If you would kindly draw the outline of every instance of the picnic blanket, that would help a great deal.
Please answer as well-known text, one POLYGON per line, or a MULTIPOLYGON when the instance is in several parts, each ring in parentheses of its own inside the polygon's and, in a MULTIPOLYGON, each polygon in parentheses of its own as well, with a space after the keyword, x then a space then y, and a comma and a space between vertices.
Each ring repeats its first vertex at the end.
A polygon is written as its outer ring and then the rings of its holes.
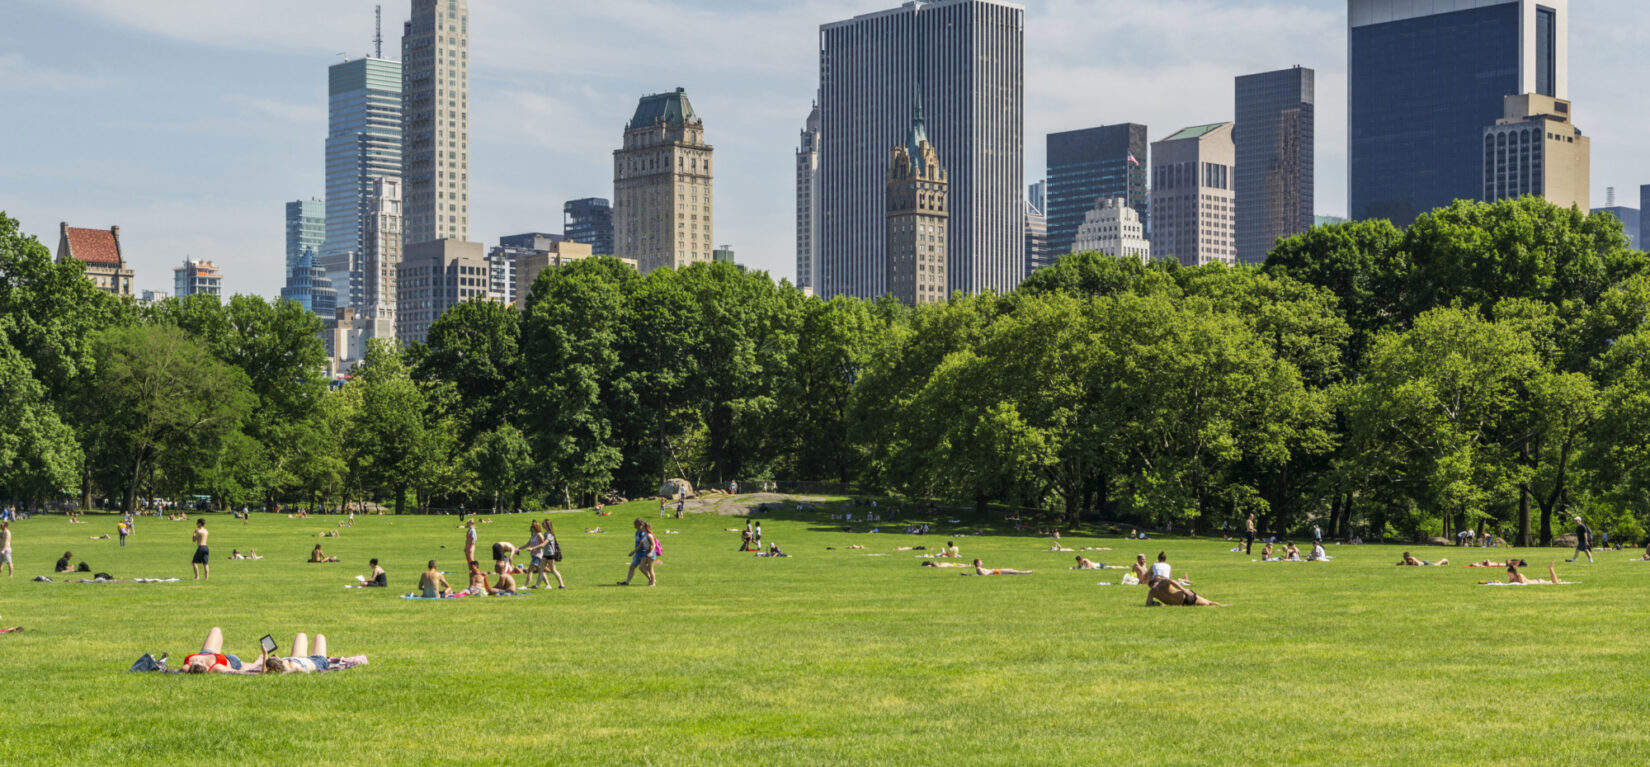
POLYGON ((461 592, 442 597, 426 597, 418 593, 412 593, 401 595, 401 599, 453 599, 485 596, 500 597, 516 597, 529 595, 529 592, 521 591, 514 592, 505 592, 490 594, 473 595, 465 592, 461 592))

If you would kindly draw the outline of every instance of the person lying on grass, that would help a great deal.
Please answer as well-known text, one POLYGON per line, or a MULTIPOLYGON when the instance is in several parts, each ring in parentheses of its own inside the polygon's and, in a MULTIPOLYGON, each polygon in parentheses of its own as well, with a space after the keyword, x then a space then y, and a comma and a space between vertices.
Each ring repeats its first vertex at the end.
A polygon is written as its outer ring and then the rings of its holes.
POLYGON ((1156 579, 1151 583, 1146 601, 1146 607, 1156 606, 1160 604, 1173 606, 1225 606, 1224 604, 1212 601, 1198 595, 1190 589, 1181 585, 1166 577, 1156 579))
POLYGON ((1463 565, 1467 568, 1495 568, 1506 567, 1514 564, 1520 567, 1527 567, 1527 562, 1523 560, 1510 560, 1507 562, 1497 562, 1488 560, 1463 565))
POLYGON ((1003 575, 1024 575, 1033 574, 1035 571, 1003 568, 989 569, 984 567, 981 560, 977 558, 973 560, 971 567, 972 572, 964 572, 959 574, 964 575, 976 575, 980 576, 1003 575))
POLYGON ((307 563, 336 563, 340 561, 337 557, 329 556, 324 553, 320 544, 316 544, 312 551, 307 563))
POLYGON ((237 549, 233 549, 230 558, 232 560, 260 560, 264 558, 262 555, 258 555, 254 549, 244 554, 237 549))
MULTIPOLYGON (((422 596, 426 598, 434 598, 450 596, 452 592, 452 588, 437 567, 437 560, 430 560, 426 571, 421 574, 419 582, 419 588, 422 596)), ((476 563, 470 562, 472 572, 476 571, 476 563)))
POLYGON ((212 627, 200 651, 185 657, 183 671, 187 673, 218 673, 241 674, 276 673, 308 673, 327 670, 332 662, 326 655, 326 638, 318 633, 315 638, 314 655, 310 654, 309 640, 306 634, 300 633, 294 637, 291 657, 270 657, 261 650, 259 659, 252 663, 244 663, 237 656, 223 653, 223 634, 220 627, 212 627))
POLYGON ((15 633, 24 631, 23 627, 19 626, 14 627, 0 627, 0 634, 15 633))
POLYGON ((1419 560, 1414 557, 1407 551, 1405 551, 1400 562, 1396 563, 1397 566, 1444 566, 1449 564, 1447 558, 1435 562, 1419 560))
POLYGON ((1076 566, 1070 569, 1083 570, 1125 569, 1130 569, 1123 566, 1114 566, 1097 563, 1081 555, 1075 556, 1076 566))
POLYGON ((1536 585, 1541 584, 1561 584, 1560 580, 1556 573, 1555 564, 1549 564, 1549 572, 1550 580, 1531 580, 1519 571, 1517 563, 1508 563, 1506 584, 1536 585))
POLYGON ((968 568, 973 566, 959 562, 944 562, 924 561, 919 564, 924 567, 947 568, 968 568))

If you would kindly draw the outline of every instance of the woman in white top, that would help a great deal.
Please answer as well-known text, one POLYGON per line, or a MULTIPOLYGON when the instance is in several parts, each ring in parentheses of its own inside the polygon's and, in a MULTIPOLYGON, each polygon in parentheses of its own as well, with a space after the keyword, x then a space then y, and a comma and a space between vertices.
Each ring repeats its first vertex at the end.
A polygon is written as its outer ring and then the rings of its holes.
POLYGON ((1160 579, 1172 579, 1172 568, 1166 560, 1166 552, 1162 551, 1157 555, 1157 561, 1151 565, 1149 583, 1154 582, 1160 579))
POLYGON ((1315 542, 1307 561, 1327 561, 1328 558, 1321 542, 1315 542))

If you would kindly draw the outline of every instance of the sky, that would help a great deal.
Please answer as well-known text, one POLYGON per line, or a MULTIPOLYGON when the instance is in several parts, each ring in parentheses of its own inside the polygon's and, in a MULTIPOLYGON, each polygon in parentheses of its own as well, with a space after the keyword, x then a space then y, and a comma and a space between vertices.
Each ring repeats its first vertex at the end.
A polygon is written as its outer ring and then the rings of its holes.
MULTIPOLYGON (((371 53, 373 0, 6 0, 0 47, 0 208, 56 252, 58 221, 97 229, 117 224, 137 289, 172 290, 172 269, 186 257, 215 260, 224 271, 225 292, 277 296, 284 281, 284 203, 323 195, 328 65, 371 53)), ((471 0, 471 240, 494 244, 499 236, 530 231, 561 232, 561 205, 568 199, 612 196, 611 155, 640 96, 684 86, 716 150, 717 241, 734 247, 739 262, 784 278, 794 277, 794 150, 817 85, 818 25, 894 6, 891 0, 471 0)), ((1346 214, 1346 39, 1345 0, 1026 0, 1026 179, 1042 178, 1044 134, 1117 122, 1144 122, 1155 141, 1182 127, 1232 119, 1233 76, 1299 65, 1317 70, 1316 210, 1329 216, 1346 214)), ((1617 186, 1619 203, 1636 207, 1638 185, 1650 181, 1644 126, 1650 125, 1650 103, 1638 95, 1648 72, 1637 35, 1650 24, 1650 4, 1628 0, 1579 0, 1570 5, 1570 89, 1577 125, 1592 138, 1592 204, 1602 206, 1605 186, 1617 186)), ((385 2, 385 52, 395 58, 410 2, 385 2)))

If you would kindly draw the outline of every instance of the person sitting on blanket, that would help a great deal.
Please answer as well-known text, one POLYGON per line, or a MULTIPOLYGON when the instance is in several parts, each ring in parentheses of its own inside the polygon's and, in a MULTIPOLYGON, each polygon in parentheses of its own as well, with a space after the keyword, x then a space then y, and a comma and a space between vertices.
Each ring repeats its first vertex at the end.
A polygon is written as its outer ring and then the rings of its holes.
POLYGON ((55 572, 60 573, 73 572, 74 569, 71 563, 72 557, 72 551, 65 551, 63 557, 56 563, 55 572))
POLYGON ((1262 561, 1273 561, 1273 549, 1272 544, 1269 542, 1263 546, 1261 557, 1262 561))
POLYGON ((1556 575, 1556 570, 1553 564, 1549 564, 1549 572, 1550 580, 1531 580, 1519 571, 1516 563, 1509 563, 1507 567, 1507 584, 1535 585, 1540 584, 1561 584, 1560 578, 1556 575))
POLYGON ((322 549, 321 544, 316 544, 311 553, 307 563, 334 563, 339 562, 339 558, 326 555, 322 549))
POLYGON ((1399 566, 1444 566, 1448 564, 1447 558, 1435 562, 1419 560, 1413 557, 1409 552, 1405 551, 1400 562, 1396 563, 1399 566))
POLYGON ((1086 570, 1123 569, 1129 569, 1122 566, 1111 566, 1095 562, 1081 555, 1077 555, 1075 558, 1077 566, 1071 569, 1086 570))
POLYGON ((1290 561, 1297 562, 1301 561, 1300 550, 1290 541, 1285 541, 1284 548, 1282 554, 1282 561, 1290 561))
POLYGON ((1163 605, 1180 606, 1226 606, 1221 603, 1208 600, 1169 578, 1156 578, 1150 585, 1145 606, 1157 606, 1160 601, 1163 605))
POLYGON ((971 565, 973 572, 964 572, 960 575, 976 575, 980 576, 1001 575, 1020 575, 1033 574, 1035 571, 1003 568, 988 569, 983 566, 981 559, 975 558, 971 565))
POLYGON ((960 558, 960 550, 953 541, 948 541, 946 545, 939 556, 946 558, 960 558))
MULTIPOLYGON (((452 588, 437 567, 437 560, 429 560, 428 569, 420 575, 419 586, 422 595, 426 598, 434 598, 450 596, 452 592, 452 588)), ((472 569, 475 563, 471 563, 472 569)))
POLYGON ((387 587, 387 573, 380 567, 378 558, 372 558, 369 563, 371 567, 371 576, 363 582, 363 586, 368 587, 387 587))
POLYGON ((1130 577, 1134 578, 1136 583, 1148 583, 1150 579, 1149 574, 1150 569, 1146 557, 1144 553, 1137 554, 1136 562, 1130 568, 1130 577))
POLYGON ((1328 561, 1328 557, 1324 548, 1321 542, 1315 542, 1312 549, 1311 554, 1307 557, 1307 561, 1328 561))
POLYGON ((480 568, 478 562, 470 561, 468 565, 468 573, 469 579, 467 588, 460 594, 466 596, 485 596, 493 593, 492 587, 488 584, 488 580, 485 574, 480 568))
POLYGON ((507 562, 497 562, 495 568, 497 580, 493 587, 493 593, 503 593, 514 594, 518 588, 512 573, 513 567, 507 562))

